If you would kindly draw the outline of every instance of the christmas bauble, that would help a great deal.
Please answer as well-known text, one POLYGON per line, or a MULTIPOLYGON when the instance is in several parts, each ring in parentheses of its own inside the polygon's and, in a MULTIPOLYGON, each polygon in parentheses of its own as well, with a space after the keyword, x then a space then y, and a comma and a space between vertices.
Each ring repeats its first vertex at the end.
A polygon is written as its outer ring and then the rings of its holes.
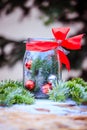
POLYGON ((29 61, 25 63, 25 65, 27 69, 31 69, 32 64, 32 60, 29 60, 29 61))
POLYGON ((52 86, 55 86, 55 84, 57 81, 57 77, 56 76, 51 74, 50 76, 49 74, 48 81, 52 86))
POLYGON ((52 88, 51 84, 48 83, 43 86, 42 87, 42 92, 46 94, 50 91, 49 90, 53 89, 52 88))
POLYGON ((28 80, 25 85, 26 88, 30 90, 32 90, 35 86, 35 85, 34 81, 30 80, 28 80))

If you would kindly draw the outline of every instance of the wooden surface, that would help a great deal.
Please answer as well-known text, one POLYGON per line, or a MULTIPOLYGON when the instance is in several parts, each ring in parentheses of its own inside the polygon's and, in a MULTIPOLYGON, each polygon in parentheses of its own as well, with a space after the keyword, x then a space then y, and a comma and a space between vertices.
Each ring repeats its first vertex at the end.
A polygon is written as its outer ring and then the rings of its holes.
POLYGON ((78 106, 74 103, 76 102, 68 101, 64 103, 53 102, 49 100, 36 100, 35 104, 31 105, 23 105, 25 104, 19 105, 14 105, 10 107, 0 107, 0 130, 87 130, 87 106, 78 106))

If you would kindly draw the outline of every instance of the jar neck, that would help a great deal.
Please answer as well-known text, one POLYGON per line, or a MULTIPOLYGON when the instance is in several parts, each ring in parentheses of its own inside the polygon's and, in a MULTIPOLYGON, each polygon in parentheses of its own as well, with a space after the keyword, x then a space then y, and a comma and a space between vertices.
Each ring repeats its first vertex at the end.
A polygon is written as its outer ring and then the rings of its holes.
POLYGON ((29 45, 31 41, 54 41, 56 39, 52 38, 28 38, 28 39, 23 41, 23 43, 29 43, 29 45))

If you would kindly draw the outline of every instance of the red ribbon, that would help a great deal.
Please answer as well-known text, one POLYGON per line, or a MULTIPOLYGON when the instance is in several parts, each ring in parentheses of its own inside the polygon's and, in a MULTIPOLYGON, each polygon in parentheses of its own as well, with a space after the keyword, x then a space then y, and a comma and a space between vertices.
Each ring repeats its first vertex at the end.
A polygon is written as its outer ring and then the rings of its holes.
POLYGON ((73 50, 77 50, 81 48, 81 41, 84 34, 78 35, 67 39, 66 36, 70 30, 70 28, 68 27, 64 28, 52 28, 52 31, 55 38, 55 41, 45 41, 35 40, 31 40, 31 41, 26 43, 26 50, 34 51, 38 51, 42 52, 50 50, 57 49, 57 54, 59 57, 60 62, 61 64, 65 64, 66 67, 69 71, 70 69, 70 63, 66 55, 63 50, 58 49, 59 47, 63 47, 67 49, 73 50))

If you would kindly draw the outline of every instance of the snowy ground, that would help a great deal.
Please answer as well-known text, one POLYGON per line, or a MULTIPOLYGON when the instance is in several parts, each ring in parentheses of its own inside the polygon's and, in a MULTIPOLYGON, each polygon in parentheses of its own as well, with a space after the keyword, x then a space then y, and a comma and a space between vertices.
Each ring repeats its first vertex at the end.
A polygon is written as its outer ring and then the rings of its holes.
MULTIPOLYGON (((73 101, 68 100, 68 101, 60 103, 61 102, 54 102, 50 100, 36 99, 36 102, 34 104, 30 105, 23 105, 25 104, 19 105, 14 105, 11 107, 4 107, 5 111, 12 112, 18 111, 23 112, 28 112, 32 114, 49 114, 64 115, 87 115, 87 106, 82 106, 84 105, 77 106, 75 102, 73 101)), ((1 110, 3 108, 1 107, 0 107, 1 110)))

